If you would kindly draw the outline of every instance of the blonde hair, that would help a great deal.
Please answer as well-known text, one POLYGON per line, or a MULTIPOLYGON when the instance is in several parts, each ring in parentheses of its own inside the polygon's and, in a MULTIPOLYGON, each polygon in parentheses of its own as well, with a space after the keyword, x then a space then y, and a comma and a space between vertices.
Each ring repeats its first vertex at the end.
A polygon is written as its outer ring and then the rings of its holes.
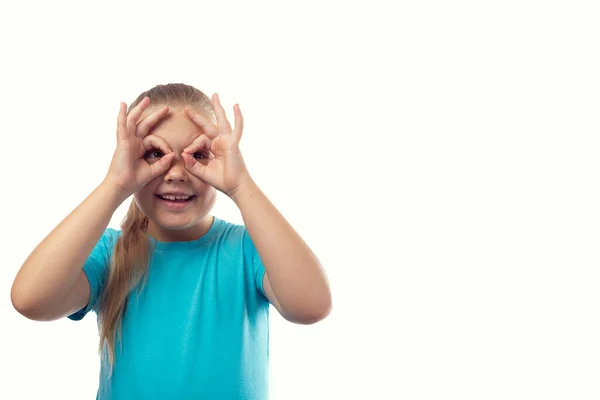
MULTIPOLYGON (((115 344, 121 335, 122 320, 127 304, 127 296, 137 287, 140 291, 146 282, 150 255, 153 251, 147 232, 149 219, 139 208, 133 199, 126 215, 120 225, 121 233, 115 245, 112 256, 107 280, 100 298, 98 313, 99 332, 100 336, 99 352, 106 350, 111 372, 114 364, 115 354, 115 344)), ((164 85, 158 85, 147 91, 140 94, 133 103, 129 106, 127 114, 147 96, 150 100, 150 106, 160 104, 172 106, 179 106, 190 105, 196 110, 214 120, 214 112, 211 100, 205 93, 191 86, 179 83, 173 83, 164 85)))

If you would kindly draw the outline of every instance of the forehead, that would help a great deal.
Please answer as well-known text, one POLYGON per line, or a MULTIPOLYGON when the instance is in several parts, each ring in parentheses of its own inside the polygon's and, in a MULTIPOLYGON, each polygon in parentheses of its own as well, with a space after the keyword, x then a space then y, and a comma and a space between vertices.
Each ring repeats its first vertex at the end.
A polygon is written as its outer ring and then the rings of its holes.
MULTIPOLYGON (((197 125, 185 114, 183 106, 170 106, 168 114, 164 116, 151 127, 148 134, 155 135, 163 139, 170 145, 175 146, 177 145, 186 146, 191 143, 194 139, 203 133, 202 129, 197 125)), ((154 112, 163 107, 163 105, 158 105, 151 108, 145 109, 139 120, 143 119, 154 112)), ((208 116, 209 119, 214 122, 212 117, 208 116)))

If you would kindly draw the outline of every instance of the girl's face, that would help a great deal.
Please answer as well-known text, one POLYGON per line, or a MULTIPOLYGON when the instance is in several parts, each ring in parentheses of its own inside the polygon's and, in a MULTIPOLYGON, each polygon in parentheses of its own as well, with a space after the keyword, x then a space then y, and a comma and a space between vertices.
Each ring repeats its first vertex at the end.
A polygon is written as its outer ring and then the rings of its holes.
MULTIPOLYGON (((176 107, 169 105, 169 112, 150 130, 149 135, 154 135, 162 139, 175 154, 175 156, 166 172, 152 180, 139 191, 134 194, 134 199, 142 212, 149 218, 148 233, 157 240, 165 242, 176 241, 188 241, 197 239, 207 231, 212 222, 212 217, 208 215, 214 204, 217 196, 216 189, 198 178, 186 169, 181 154, 184 148, 191 144, 203 131, 186 116, 183 110, 183 106, 176 107), (159 197, 169 193, 179 193, 193 196, 188 202, 173 205, 159 197)), ((152 149, 145 154, 146 161, 151 164, 159 160, 164 155, 159 149, 152 149)), ((141 116, 140 120, 150 113, 165 105, 155 105, 146 109, 141 116)), ((193 155, 199 162, 203 162, 202 152, 193 155)), ((213 122, 215 118, 208 116, 213 122)))

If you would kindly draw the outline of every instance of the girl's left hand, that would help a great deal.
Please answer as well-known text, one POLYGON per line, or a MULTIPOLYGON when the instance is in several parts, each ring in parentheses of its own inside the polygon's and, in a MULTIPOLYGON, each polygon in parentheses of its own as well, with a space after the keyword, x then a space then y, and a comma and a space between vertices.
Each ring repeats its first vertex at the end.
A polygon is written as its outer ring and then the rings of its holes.
POLYGON ((184 108, 186 115, 197 125, 201 128, 204 133, 194 140, 192 144, 183 150, 182 156, 186 167, 193 175, 231 197, 243 185, 251 180, 239 148, 239 143, 242 135, 243 121, 241 111, 238 104, 234 104, 235 126, 232 130, 216 92, 212 97, 212 101, 217 120, 217 127, 206 117, 195 111, 188 106, 184 108), (199 152, 205 155, 205 159, 195 159, 192 154, 199 152))

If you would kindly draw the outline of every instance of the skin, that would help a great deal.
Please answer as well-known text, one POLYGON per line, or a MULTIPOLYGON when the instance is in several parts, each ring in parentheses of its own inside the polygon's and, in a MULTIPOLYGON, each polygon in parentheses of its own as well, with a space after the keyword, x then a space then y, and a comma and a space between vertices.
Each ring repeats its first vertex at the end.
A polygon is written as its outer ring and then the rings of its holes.
MULTIPOLYGON (((147 146, 146 161, 153 163, 162 156, 166 170, 134 193, 134 198, 140 208, 149 218, 148 232, 158 241, 190 241, 198 238, 208 231, 213 219, 208 213, 214 204, 217 190, 229 196, 239 209, 247 229, 265 266, 263 286, 267 298, 285 319, 295 323, 310 324, 325 318, 331 310, 331 295, 327 278, 318 258, 257 185, 248 172, 239 147, 243 129, 243 118, 238 104, 234 105, 235 127, 231 126, 218 97, 215 93, 212 98, 215 118, 208 117, 191 108, 157 104, 143 112, 138 123, 152 125, 145 140, 153 146, 147 146), (183 211, 171 211, 161 205, 155 194, 176 190, 197 196, 193 203, 183 211), (166 151, 153 152, 157 146, 166 151), (153 113, 159 107, 165 110, 153 113), (144 122, 144 116, 148 116, 148 123, 144 122)), ((132 119, 128 125, 136 126, 132 119)))
MULTIPOLYGON (((214 187, 198 178, 185 167, 183 155, 183 150, 194 142, 193 141, 203 134, 202 129, 189 119, 184 111, 183 106, 177 107, 169 105, 169 112, 149 131, 149 135, 153 135, 164 142, 169 149, 174 152, 174 157, 167 171, 152 180, 139 191, 134 194, 134 199, 143 213, 149 217, 148 233, 158 241, 166 242, 195 240, 205 234, 211 226, 213 218, 209 213, 214 205, 217 197, 217 191, 214 187), (180 191, 188 194, 192 194, 196 196, 185 210, 168 210, 154 194, 180 191)), ((155 163, 164 155, 162 151, 157 149, 152 149, 146 153, 145 158, 149 164, 155 163)), ((198 162, 206 162, 209 150, 203 149, 196 151, 193 155, 198 162)), ((165 105, 159 104, 144 110, 140 120, 165 105)))
POLYGON ((101 185, 87 198, 38 245, 21 268, 11 290, 11 299, 15 308, 24 315, 34 320, 53 320, 69 315, 86 305, 90 297, 90 289, 86 276, 81 267, 97 242, 117 207, 131 195, 149 219, 149 233, 159 241, 189 241, 199 238, 207 232, 213 220, 209 213, 216 199, 216 189, 225 194, 238 206, 247 230, 265 267, 263 285, 266 296, 283 317, 291 322, 310 324, 325 318, 331 310, 331 295, 327 278, 318 258, 252 179, 246 168, 239 146, 243 128, 243 118, 238 104, 234 105, 235 127, 231 127, 217 94, 213 94, 212 101, 215 117, 210 118, 191 109, 168 105, 153 105, 148 111, 149 99, 145 99, 127 115, 125 103, 121 103, 117 131, 117 146, 107 175, 101 185), (166 209, 157 203, 156 194, 173 190, 184 191, 197 197, 185 211, 178 212, 166 209), (69 245, 69 251, 64 251, 65 242, 69 245))

